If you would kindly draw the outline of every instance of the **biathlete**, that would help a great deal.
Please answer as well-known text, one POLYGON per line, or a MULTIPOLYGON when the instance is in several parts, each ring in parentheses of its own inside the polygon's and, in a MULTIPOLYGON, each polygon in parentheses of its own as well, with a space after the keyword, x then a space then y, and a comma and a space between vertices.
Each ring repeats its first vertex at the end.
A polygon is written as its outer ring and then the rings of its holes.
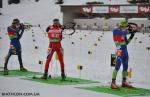
POLYGON ((4 75, 8 75, 9 73, 7 66, 8 64, 9 59, 11 56, 12 55, 17 55, 18 57, 19 62, 20 66, 20 71, 28 71, 26 70, 28 69, 24 68, 22 60, 22 56, 21 54, 22 52, 21 47, 20 40, 24 32, 24 28, 23 24, 20 23, 19 19, 14 19, 11 25, 12 26, 7 27, 8 35, 10 39, 10 48, 8 53, 6 57, 5 56, 4 71, 4 75))
POLYGON ((47 79, 48 75, 49 64, 53 55, 54 52, 56 52, 58 56, 58 58, 60 62, 61 72, 61 76, 62 80, 65 80, 66 76, 65 75, 65 66, 63 58, 63 49, 61 45, 62 36, 62 32, 64 29, 64 27, 60 25, 59 20, 60 19, 54 19, 53 21, 53 25, 47 27, 46 31, 48 35, 49 41, 49 45, 47 59, 45 64, 45 68, 44 73, 42 77, 42 79, 47 79))
MULTIPOLYGON (((128 83, 130 82, 127 82, 127 78, 128 64, 129 57, 128 53, 127 46, 133 38, 134 36, 135 31, 130 31, 128 29, 129 25, 127 20, 122 20, 119 25, 119 27, 114 29, 113 32, 113 39, 115 43, 116 47, 116 63, 115 68, 113 72, 112 77, 111 88, 113 89, 117 89, 119 88, 116 83, 117 72, 119 71, 121 64, 121 63, 123 64, 122 79, 122 87, 126 87, 130 88, 133 86, 128 83), (127 40, 127 35, 130 34, 130 36, 127 40)), ((135 30, 137 28, 133 29, 135 30)))

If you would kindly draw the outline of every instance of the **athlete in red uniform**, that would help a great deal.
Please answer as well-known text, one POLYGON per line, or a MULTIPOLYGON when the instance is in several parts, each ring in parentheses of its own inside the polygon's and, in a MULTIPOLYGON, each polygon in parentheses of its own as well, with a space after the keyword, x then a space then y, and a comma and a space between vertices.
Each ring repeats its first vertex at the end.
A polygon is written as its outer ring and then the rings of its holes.
POLYGON ((60 62, 61 70, 61 74, 62 80, 65 80, 65 71, 63 57, 63 49, 61 45, 62 35, 62 30, 64 29, 60 24, 58 19, 54 19, 53 21, 53 25, 48 27, 47 26, 46 32, 48 33, 49 43, 48 53, 46 62, 45 67, 44 73, 42 77, 42 79, 47 79, 48 74, 49 64, 53 55, 54 51, 55 53, 55 50, 58 56, 58 58, 60 62))

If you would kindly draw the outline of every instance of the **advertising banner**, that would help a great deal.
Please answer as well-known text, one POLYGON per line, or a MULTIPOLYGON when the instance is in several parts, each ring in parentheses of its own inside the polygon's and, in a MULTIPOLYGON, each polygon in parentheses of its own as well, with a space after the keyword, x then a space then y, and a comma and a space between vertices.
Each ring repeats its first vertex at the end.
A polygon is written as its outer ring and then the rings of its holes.
POLYGON ((92 10, 92 13, 109 13, 109 7, 107 6, 94 6, 92 10))
POLYGON ((82 7, 81 8, 81 12, 88 13, 92 13, 92 7, 90 6, 84 6, 82 7))
POLYGON ((120 13, 138 13, 138 6, 120 6, 120 13))
POLYGON ((112 6, 109 6, 109 13, 119 13, 120 11, 120 6, 116 6, 118 5, 114 6, 116 5, 112 6))
POLYGON ((139 5, 138 8, 138 13, 150 13, 150 5, 139 5))

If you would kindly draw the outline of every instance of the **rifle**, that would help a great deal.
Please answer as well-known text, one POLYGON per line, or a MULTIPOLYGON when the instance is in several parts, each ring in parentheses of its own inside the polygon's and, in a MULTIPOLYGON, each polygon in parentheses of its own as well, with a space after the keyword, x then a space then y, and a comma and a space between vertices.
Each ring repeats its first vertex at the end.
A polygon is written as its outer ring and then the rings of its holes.
POLYGON ((64 28, 63 33, 64 31, 64 35, 73 35, 74 34, 76 30, 75 29, 76 23, 72 22, 69 22, 63 25, 64 28))

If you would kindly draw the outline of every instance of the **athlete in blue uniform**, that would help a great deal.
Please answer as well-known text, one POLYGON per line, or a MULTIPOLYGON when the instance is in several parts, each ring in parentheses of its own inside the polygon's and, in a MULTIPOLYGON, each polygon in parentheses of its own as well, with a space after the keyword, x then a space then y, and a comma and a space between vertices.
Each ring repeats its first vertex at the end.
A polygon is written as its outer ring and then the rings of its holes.
POLYGON ((12 55, 18 55, 18 58, 20 66, 20 70, 22 71, 26 71, 28 70, 24 68, 23 65, 22 61, 21 48, 20 39, 22 36, 24 32, 24 27, 21 23, 20 25, 20 21, 18 19, 14 19, 12 23, 12 25, 7 28, 9 39, 10 37, 10 48, 8 53, 5 59, 4 68, 4 75, 8 75, 8 71, 7 66, 9 59, 11 56, 12 55))
POLYGON ((116 82, 117 73, 119 70, 122 62, 123 66, 122 77, 123 78, 122 81, 122 87, 132 87, 132 85, 131 85, 126 81, 128 66, 128 59, 129 61, 127 46, 129 42, 133 39, 134 35, 134 33, 131 33, 131 37, 130 35, 129 39, 127 39, 127 34, 130 34, 128 30, 127 31, 128 27, 128 21, 126 20, 124 20, 120 22, 120 24, 119 28, 114 29, 113 32, 113 39, 115 43, 116 47, 116 63, 115 68, 113 72, 112 79, 111 88, 114 89, 118 89, 118 85, 117 87, 116 82))

